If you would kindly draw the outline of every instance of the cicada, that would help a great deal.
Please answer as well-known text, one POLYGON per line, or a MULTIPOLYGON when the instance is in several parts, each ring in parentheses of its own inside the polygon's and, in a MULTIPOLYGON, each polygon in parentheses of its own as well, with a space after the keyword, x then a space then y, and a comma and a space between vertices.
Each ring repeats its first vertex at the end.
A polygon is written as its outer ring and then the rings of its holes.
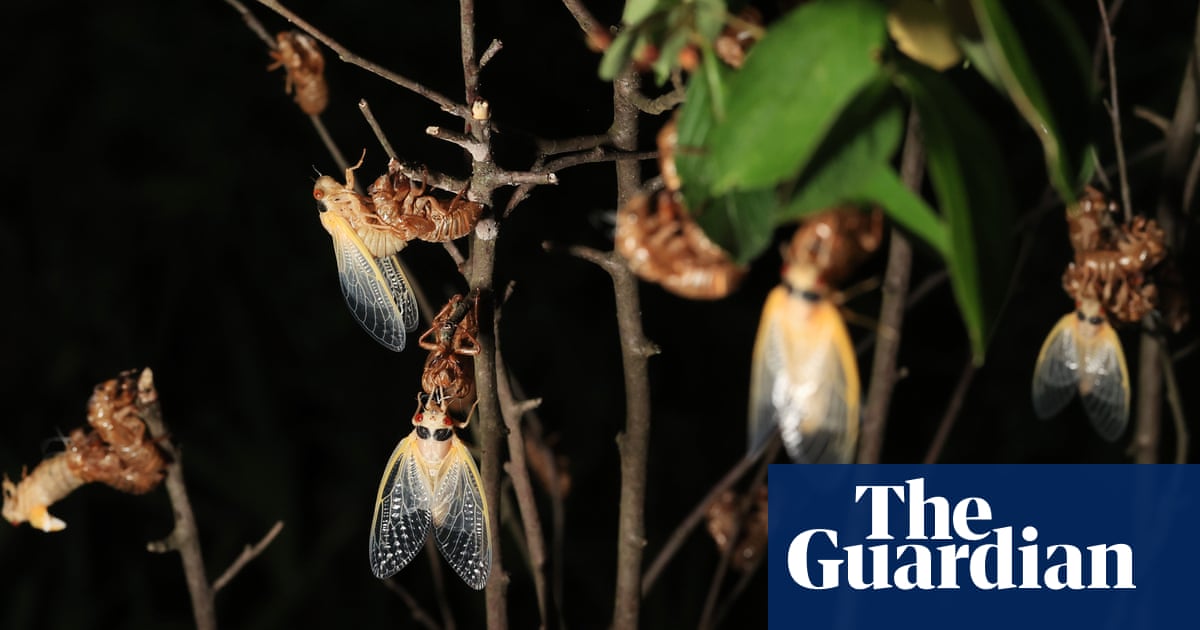
POLYGON ((369 550, 371 568, 376 578, 385 579, 405 567, 423 547, 431 526, 438 548, 457 574, 473 589, 483 589, 488 579, 491 563, 491 536, 488 507, 484 498, 480 474, 467 448, 455 433, 456 422, 446 412, 446 401, 439 393, 418 395, 418 408, 412 420, 414 430, 400 442, 391 455, 379 487, 372 522, 369 550))
POLYGON ((855 458, 859 426, 860 384, 855 354, 843 318, 831 299, 831 285, 880 243, 881 217, 877 211, 868 216, 859 213, 831 211, 814 217, 798 229, 785 255, 782 283, 770 293, 765 304, 754 349, 751 377, 749 420, 749 453, 754 456, 763 448, 776 427, 780 427, 785 448, 793 461, 804 463, 849 463, 855 458))
POLYGON ((276 35, 277 50, 269 52, 273 62, 267 70, 274 70, 282 66, 286 71, 285 92, 291 94, 295 91, 294 98, 299 107, 307 114, 314 115, 320 114, 328 105, 328 90, 324 75, 324 59, 319 47, 314 39, 303 33, 292 31, 284 31, 276 35))
POLYGON ((403 173, 399 161, 390 160, 387 174, 382 175, 373 182, 368 191, 380 219, 395 228, 408 240, 419 239, 431 242, 448 242, 465 236, 475 227, 484 209, 482 204, 468 200, 464 189, 448 201, 428 191, 424 182, 415 182, 403 173))
POLYGON ((386 225, 381 223, 370 199, 354 191, 353 171, 362 163, 361 158, 358 164, 346 169, 346 184, 339 184, 331 176, 321 176, 315 184, 313 194, 318 203, 322 224, 332 237, 341 288, 347 305, 364 330, 384 346, 394 351, 405 348, 407 333, 415 330, 418 324, 418 307, 409 281, 395 255, 407 242, 393 233, 386 225))
POLYGON ((1039 418, 1047 419, 1060 412, 1078 391, 1084 408, 1095 430, 1107 441, 1119 439, 1126 427, 1130 402, 1130 387, 1127 365, 1119 338, 1096 300, 1083 300, 1077 306, 1077 310, 1064 316, 1050 332, 1040 350, 1035 367, 1032 388, 1032 398, 1035 411, 1039 418))
POLYGON ((1060 412, 1078 392, 1085 411, 1095 430, 1106 440, 1114 441, 1122 435, 1127 425, 1131 398, 1128 371, 1120 340, 1112 323, 1136 323, 1157 307, 1158 289, 1146 275, 1167 256, 1164 233, 1153 220, 1136 217, 1125 223, 1117 223, 1113 217, 1118 208, 1101 193, 1089 187, 1080 201, 1067 207, 1068 236, 1075 253, 1062 278, 1063 290, 1076 301, 1076 310, 1060 319, 1044 341, 1035 364, 1032 387, 1032 400, 1036 416, 1046 419, 1060 412))

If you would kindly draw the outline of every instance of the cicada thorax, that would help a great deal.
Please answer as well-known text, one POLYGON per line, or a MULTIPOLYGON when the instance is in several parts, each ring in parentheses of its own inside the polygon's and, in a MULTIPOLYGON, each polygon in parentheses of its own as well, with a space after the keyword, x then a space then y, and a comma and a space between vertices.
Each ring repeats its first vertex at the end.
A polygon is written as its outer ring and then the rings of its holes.
POLYGON ((314 186, 313 195, 322 207, 324 212, 331 212, 344 219, 366 248, 373 258, 385 258, 395 254, 404 248, 411 239, 407 237, 406 229, 389 223, 378 213, 375 200, 356 191, 353 171, 360 167, 362 163, 361 157, 359 163, 346 169, 345 175, 346 183, 339 183, 332 177, 327 175, 319 177, 314 186))
POLYGON ((304 112, 311 115, 320 114, 328 105, 328 90, 324 75, 324 59, 317 42, 306 34, 294 31, 284 31, 276 35, 276 50, 269 52, 273 62, 267 70, 273 70, 282 66, 286 71, 285 90, 288 95, 294 93, 295 101, 304 112))
POLYGON ((419 396, 419 404, 412 421, 419 451, 427 466, 430 477, 434 478, 442 462, 449 452, 457 423, 449 412, 448 407, 450 400, 441 392, 419 396))
POLYGON ((865 213, 852 208, 842 208, 822 212, 808 218, 795 233, 784 255, 785 264, 796 266, 809 265, 816 270, 818 279, 827 286, 837 285, 863 260, 878 248, 882 239, 882 214, 877 210, 865 213))

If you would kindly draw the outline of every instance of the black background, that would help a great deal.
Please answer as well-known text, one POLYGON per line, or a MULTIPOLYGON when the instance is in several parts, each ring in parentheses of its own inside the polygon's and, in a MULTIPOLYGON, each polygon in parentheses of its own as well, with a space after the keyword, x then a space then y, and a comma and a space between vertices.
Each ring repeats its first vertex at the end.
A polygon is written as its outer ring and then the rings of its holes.
MULTIPOLYGON (((57 446, 46 440, 80 425, 92 385, 130 367, 153 366, 172 436, 181 447, 209 573, 213 578, 278 519, 287 525, 273 545, 218 596, 218 618, 226 628, 405 626, 410 621, 407 606, 369 574, 365 545, 376 485, 391 448, 407 431, 424 355, 414 350, 391 354, 362 333, 341 302, 327 234, 320 228, 311 194, 314 170, 341 176, 306 118, 283 92, 283 73, 266 73, 267 50, 226 3, 210 2, 8 3, 1 57, 4 207, 0 211, 0 399, 7 403, 0 425, 0 467, 13 478, 57 446)), ((603 627, 611 616, 619 463, 613 439, 623 423, 622 377, 610 282, 599 268, 541 247, 543 242, 611 247, 604 218, 615 206, 611 164, 562 171, 559 187, 539 189, 504 225, 498 251, 498 287, 516 281, 500 334, 508 362, 529 395, 545 398, 539 413, 574 478, 566 515, 564 614, 573 627, 603 627)), ((762 300, 778 279, 779 257, 771 250, 733 297, 713 303, 687 302, 648 285, 641 290, 645 332, 663 351, 650 361, 654 415, 646 516, 649 560, 681 517, 742 456, 750 354, 762 300)), ((0 525, 0 628, 186 628, 193 623, 178 557, 147 554, 144 542, 167 534, 172 516, 163 490, 137 498, 88 485, 52 509, 70 525, 58 534, 0 525)), ((1030 249, 987 361, 976 377, 941 459, 947 462, 1120 462, 1129 439, 1107 444, 1094 435, 1077 405, 1052 422, 1036 421, 1029 402, 1029 377, 1041 338, 1071 305, 1058 284, 1069 250, 1058 207, 1026 221, 1018 236, 1030 249)), ((533 157, 520 129, 548 138, 603 133, 611 120, 611 87, 594 76, 597 62, 568 13, 553 1, 479 3, 478 50, 497 37, 505 46, 483 74, 483 91, 505 132, 497 135, 501 165, 523 169, 533 157)), ((293 2, 292 8, 357 53, 457 99, 461 92, 456 3, 293 2)), ((967 357, 966 336, 945 282, 908 312, 899 361, 908 374, 896 387, 883 460, 906 463, 922 459, 967 357)), ((332 101, 323 118, 346 155, 367 151, 363 180, 382 172, 387 159, 355 107, 366 97, 401 157, 458 176, 468 174, 460 151, 423 135, 425 126, 459 124, 426 101, 327 55, 332 101)), ((1161 135, 1128 112, 1134 104, 1171 114, 1195 15, 1193 3, 1129 3, 1116 27, 1127 148, 1132 155, 1161 135)), ((1046 186, 1039 145, 1005 100, 969 72, 957 70, 961 85, 1004 141, 1007 173, 1020 208, 1036 207, 1046 186)), ((647 599, 643 619, 648 628, 694 624, 718 556, 710 539, 695 534, 647 599)), ((466 287, 440 246, 416 244, 403 253, 417 280, 437 303, 466 287)), ((537 623, 532 584, 507 531, 502 535, 514 628, 537 623)), ((446 575, 459 628, 481 625, 483 597, 446 575)), ((731 614, 730 625, 763 623, 767 584, 760 573, 731 614)), ((1131 166, 1135 205, 1148 209, 1157 195, 1158 157, 1131 166)), ((397 579, 433 612, 428 559, 423 553, 397 579)), ((1178 362, 1186 409, 1195 409, 1195 355, 1178 362)), ((1098 104, 1094 134, 1103 162, 1112 162, 1111 133, 1098 104)), ((1080 31, 1090 46, 1096 32, 1095 7, 1078 2, 1080 31)), ((918 246, 914 285, 939 270, 936 259, 918 246)), ((849 309, 869 316, 878 310, 878 292, 850 301, 849 309)), ((589 3, 604 23, 618 21, 620 3, 589 3)), ((1136 374, 1136 333, 1122 333, 1132 374, 1136 374)), ((660 120, 646 117, 642 145, 648 150, 660 120)), ((861 278, 881 275, 885 254, 864 266, 861 278)), ((271 32, 285 22, 253 5, 271 32)), ((1169 422, 1164 429, 1164 454, 1174 447, 1169 422)), ((1172 342, 1180 348, 1195 338, 1190 329, 1172 342)))

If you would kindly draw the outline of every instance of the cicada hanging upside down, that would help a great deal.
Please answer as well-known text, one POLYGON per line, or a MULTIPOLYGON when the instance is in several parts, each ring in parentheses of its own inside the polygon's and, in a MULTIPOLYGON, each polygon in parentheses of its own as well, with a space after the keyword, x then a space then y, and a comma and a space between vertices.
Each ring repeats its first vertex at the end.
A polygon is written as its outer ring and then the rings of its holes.
POLYGON ((1153 220, 1136 217, 1127 224, 1117 224, 1112 215, 1118 209, 1100 193, 1089 188, 1082 199, 1068 208, 1067 215, 1069 237, 1076 254, 1063 276, 1063 288, 1076 302, 1076 310, 1060 319, 1044 341, 1034 368, 1032 395, 1034 409, 1039 418, 1046 419, 1060 412, 1078 392, 1085 411, 1097 433, 1106 440, 1115 441, 1123 434, 1128 422, 1130 399, 1129 375, 1120 340, 1110 322, 1110 317, 1117 322, 1136 323, 1156 307, 1158 289, 1148 281, 1145 274, 1164 259, 1166 254, 1162 231, 1153 220))
POLYGON ((418 408, 412 420, 414 430, 401 441, 391 455, 379 487, 371 529, 369 552, 371 568, 376 577, 384 579, 398 572, 422 549, 431 527, 438 547, 445 558, 467 585, 474 589, 483 589, 488 579, 491 563, 491 535, 488 508, 484 498, 480 474, 468 450, 455 433, 456 422, 446 412, 446 400, 436 393, 418 395, 418 408))
POLYGON ((406 345, 407 333, 415 330, 418 323, 418 307, 410 284, 395 254, 408 243, 379 218, 371 200, 355 191, 353 171, 362 164, 361 158, 359 163, 347 169, 345 184, 340 184, 330 176, 321 176, 314 185, 313 195, 319 205, 321 223, 332 237, 338 269, 339 280, 346 303, 357 321, 377 342, 394 351, 401 351, 406 345))
POLYGON ((858 261, 877 248, 881 239, 882 218, 878 210, 867 215, 851 210, 825 212, 811 218, 797 230, 786 253, 781 285, 772 290, 766 301, 754 349, 751 379, 749 419, 749 453, 754 456, 764 447, 776 427, 780 427, 785 448, 793 461, 804 463, 850 463, 855 457, 859 425, 860 383, 855 355, 843 318, 830 299, 831 285, 841 279, 858 261))
POLYGON ((276 35, 277 49, 269 53, 274 62, 268 66, 268 70, 274 70, 282 66, 286 71, 285 90, 288 95, 294 93, 295 101, 304 112, 310 115, 321 114, 328 104, 328 90, 323 73, 324 69, 324 59, 319 47, 314 39, 303 33, 292 31, 284 31, 276 35))

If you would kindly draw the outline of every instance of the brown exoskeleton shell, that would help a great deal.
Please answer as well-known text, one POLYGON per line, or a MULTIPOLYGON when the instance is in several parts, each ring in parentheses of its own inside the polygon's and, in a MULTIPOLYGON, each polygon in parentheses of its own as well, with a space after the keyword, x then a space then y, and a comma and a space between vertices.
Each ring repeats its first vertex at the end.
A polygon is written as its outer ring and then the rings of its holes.
POLYGON ((731 564, 736 570, 744 572, 754 567, 766 551, 767 539, 768 495, 766 487, 759 486, 750 503, 743 519, 738 526, 741 509, 739 498, 733 491, 726 491, 716 498, 707 511, 707 528, 719 551, 724 553, 733 545, 733 552, 730 557, 731 564))
POLYGON ((465 190, 448 200, 427 192, 424 183, 416 183, 404 174, 399 163, 393 160, 389 162, 388 173, 378 178, 368 190, 380 219, 401 231, 409 240, 416 238, 431 242, 446 242, 466 236, 474 227, 483 212, 483 205, 469 200, 465 196, 465 190))
MULTIPOLYGON (((877 209, 867 214, 847 208, 826 211, 807 218, 804 223, 794 234, 784 258, 790 267, 809 267, 816 275, 815 280, 826 286, 837 284, 841 280, 866 257, 877 249, 882 239, 882 215, 877 209)), ((800 287, 809 283, 799 283, 800 287)))
POLYGON ((469 410, 474 401, 475 390, 473 368, 473 357, 479 353, 476 296, 472 295, 466 298, 456 294, 434 318, 431 326, 418 340, 419 345, 430 352, 427 358, 422 375, 422 389, 429 394, 437 394, 449 402, 450 409, 460 413, 469 410))
POLYGON ((294 100, 304 112, 310 115, 322 114, 328 103, 328 90, 324 76, 324 59, 317 42, 306 34, 294 31, 284 31, 276 35, 277 49, 269 53, 274 62, 268 66, 268 71, 283 67, 286 73, 285 90, 288 95, 294 93, 294 100))
POLYGON ((362 165, 362 157, 359 162, 345 170, 345 183, 339 183, 333 177, 326 175, 319 177, 314 185, 313 193, 314 199, 323 204, 327 211, 334 212, 345 218, 372 256, 376 258, 385 258, 394 254, 403 249, 412 238, 407 228, 402 225, 394 225, 385 220, 378 214, 375 202, 372 198, 354 191, 355 182, 354 171, 362 165))

